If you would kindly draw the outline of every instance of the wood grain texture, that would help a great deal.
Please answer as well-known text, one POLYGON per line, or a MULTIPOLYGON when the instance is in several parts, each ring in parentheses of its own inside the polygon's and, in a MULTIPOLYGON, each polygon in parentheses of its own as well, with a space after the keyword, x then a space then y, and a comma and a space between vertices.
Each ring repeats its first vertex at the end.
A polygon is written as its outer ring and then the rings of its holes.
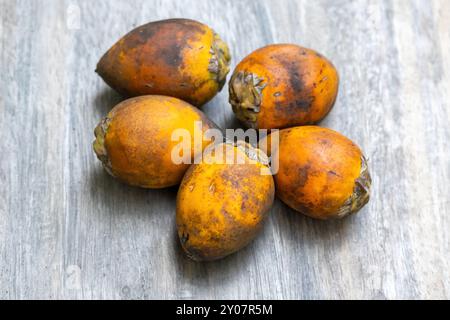
MULTIPOLYGON (((22 1, 0 0, 0 298, 118 299, 173 298, 252 298, 321 299, 450 298, 450 1, 379 1, 212 0, 189 1, 22 1), (333 61, 340 73, 340 92, 334 109, 321 124, 342 132, 360 145, 368 157, 373 180, 372 200, 360 214, 341 221, 325 222, 312 220, 295 213, 277 200, 262 234, 247 248, 221 261, 201 264, 188 260, 181 251, 175 232, 174 217, 176 188, 154 191, 131 188, 112 179, 103 171, 91 148, 94 126, 120 98, 93 72, 99 58, 122 34, 145 22, 171 17, 193 18, 212 26, 230 46, 234 65, 251 51, 269 43, 292 42, 318 50, 333 61)), ((222 127, 236 127, 225 89, 205 107, 207 114, 222 127)))

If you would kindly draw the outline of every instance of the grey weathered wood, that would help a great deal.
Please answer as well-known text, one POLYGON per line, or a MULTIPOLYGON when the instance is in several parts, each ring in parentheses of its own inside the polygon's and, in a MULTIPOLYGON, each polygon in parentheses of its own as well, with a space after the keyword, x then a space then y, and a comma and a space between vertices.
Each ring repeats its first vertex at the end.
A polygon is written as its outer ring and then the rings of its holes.
MULTIPOLYGON (((0 298, 348 298, 450 298, 450 1, 441 1, 293 1, 209 1, 22 1, 0 0, 0 298), (335 63, 341 75, 340 93, 335 108, 322 124, 340 131, 359 143, 369 158, 373 181, 373 194, 369 205, 358 215, 342 221, 321 222, 302 217, 277 201, 261 236, 244 250, 218 262, 200 264, 188 260, 180 250, 175 232, 174 217, 176 188, 154 191, 131 188, 116 181, 103 172, 91 149, 94 125, 120 98, 106 86, 94 72, 96 61, 121 35, 139 24, 168 17, 185 17, 200 20, 212 26, 230 44, 234 64, 254 49, 272 42, 294 42, 321 51, 335 63)), ((237 127, 224 91, 205 107, 206 113, 223 127, 237 127)))

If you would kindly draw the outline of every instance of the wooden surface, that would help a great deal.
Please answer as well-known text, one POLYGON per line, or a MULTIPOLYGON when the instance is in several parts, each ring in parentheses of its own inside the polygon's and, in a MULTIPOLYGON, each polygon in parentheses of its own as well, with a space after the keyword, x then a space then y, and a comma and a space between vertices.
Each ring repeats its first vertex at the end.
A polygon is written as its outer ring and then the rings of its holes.
MULTIPOLYGON (((224 1, 24 1, 0 0, 0 298, 114 298, 288 298, 353 298, 357 299, 416 298, 450 298, 450 1, 339 1, 333 0, 311 1, 224 1), (338 68, 341 78, 340 93, 334 109, 322 124, 342 132, 360 145, 368 157, 373 180, 372 200, 359 215, 341 221, 321 222, 302 217, 277 200, 261 235, 245 249, 221 261, 201 264, 188 260, 181 251, 175 232, 174 217, 176 188, 158 191, 131 188, 112 179, 103 171, 91 148, 94 126, 120 98, 93 72, 99 58, 122 34, 145 22, 171 17, 194 18, 211 26, 229 43, 233 56, 232 66, 254 49, 274 42, 292 42, 316 49, 331 59, 338 68)), ((205 108, 207 114, 222 127, 236 127, 225 89, 205 108)))

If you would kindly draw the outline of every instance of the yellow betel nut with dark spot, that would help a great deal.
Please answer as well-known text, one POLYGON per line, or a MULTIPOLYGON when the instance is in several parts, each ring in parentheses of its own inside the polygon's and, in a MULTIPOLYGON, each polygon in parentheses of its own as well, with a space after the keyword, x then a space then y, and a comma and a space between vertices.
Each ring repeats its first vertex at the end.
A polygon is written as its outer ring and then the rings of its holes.
MULTIPOLYGON (((185 129, 190 134, 191 160, 195 155, 194 137, 196 130, 202 135, 207 129, 218 128, 201 111, 184 101, 170 97, 153 95, 137 97, 126 100, 114 107, 95 129, 96 140, 93 145, 95 152, 105 168, 110 174, 128 184, 148 188, 163 188, 179 184, 190 163, 176 163, 172 160, 172 150, 180 142, 172 141, 172 133, 178 129, 185 129)), ((199 148, 204 149, 209 143, 204 140, 199 148)))
POLYGON ((110 48, 98 63, 96 71, 112 88, 126 96, 135 96, 151 94, 173 96, 188 102, 196 106, 201 106, 214 97, 222 88, 229 70, 230 56, 228 47, 212 29, 205 25, 196 21, 185 19, 170 19, 145 24, 131 31, 110 48))
POLYGON ((332 63, 316 51, 291 44, 277 44, 260 48, 243 59, 237 66, 229 82, 229 100, 238 119, 248 127, 262 129, 284 128, 315 123, 323 119, 329 112, 333 106, 337 96, 339 79, 338 74, 332 63))
MULTIPOLYGON (((329 129, 316 126, 303 126, 280 130, 279 135, 279 146, 267 152, 272 156, 272 166, 276 169, 277 165, 273 163, 274 159, 278 159, 278 171, 274 177, 276 188, 277 196, 290 207, 308 216, 319 219, 341 218, 357 212, 369 201, 371 181, 366 159, 359 147, 349 139, 339 133, 329 129)), ((267 150, 263 147, 268 144, 265 140, 261 140, 260 145, 262 149, 267 150)))
POLYGON ((218 150, 224 150, 226 161, 216 161, 219 156, 204 152, 204 157, 200 163, 191 166, 184 177, 177 196, 176 220, 178 233, 182 246, 189 257, 195 260, 215 260, 226 256, 246 246, 259 232, 274 200, 274 181, 269 169, 267 157, 259 150, 253 148, 246 144, 239 144, 225 143, 217 146, 218 150), (238 157, 245 160, 245 163, 235 162, 238 157))

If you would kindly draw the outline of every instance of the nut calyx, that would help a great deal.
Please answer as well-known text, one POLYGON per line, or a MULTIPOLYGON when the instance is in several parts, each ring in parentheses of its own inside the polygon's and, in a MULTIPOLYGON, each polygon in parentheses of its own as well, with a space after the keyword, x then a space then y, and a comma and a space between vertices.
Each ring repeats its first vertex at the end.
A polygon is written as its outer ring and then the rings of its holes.
POLYGON ((256 127, 257 116, 260 111, 260 108, 262 100, 262 92, 266 85, 263 78, 261 78, 252 73, 246 72, 236 72, 230 80, 229 89, 229 101, 232 106, 233 111, 236 115, 236 117, 248 127, 252 128, 256 127))
POLYGON ((106 171, 113 176, 112 168, 111 164, 105 144, 105 138, 111 119, 107 116, 101 120, 97 126, 94 131, 95 137, 96 138, 93 143, 93 147, 95 154, 96 152, 97 157, 101 162, 106 171))
POLYGON ((225 83, 226 77, 229 71, 229 65, 231 60, 231 56, 227 45, 220 37, 217 33, 214 33, 214 39, 210 49, 212 56, 209 62, 208 70, 212 75, 214 80, 218 83, 220 92, 225 83))
POLYGON ((369 201, 370 195, 370 190, 372 181, 369 172, 366 158, 363 156, 361 156, 361 166, 360 173, 359 177, 355 180, 355 184, 352 195, 348 198, 340 209, 339 209, 337 217, 342 218, 351 214, 355 214, 369 201))

